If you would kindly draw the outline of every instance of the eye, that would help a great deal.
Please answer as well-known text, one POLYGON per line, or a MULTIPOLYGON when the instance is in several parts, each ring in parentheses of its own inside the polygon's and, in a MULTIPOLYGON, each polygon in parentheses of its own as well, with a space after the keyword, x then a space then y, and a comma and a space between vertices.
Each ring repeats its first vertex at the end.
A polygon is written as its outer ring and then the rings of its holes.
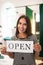
POLYGON ((20 24, 21 24, 21 22, 17 23, 20 24))
POLYGON ((23 25, 27 25, 25 22, 23 25))

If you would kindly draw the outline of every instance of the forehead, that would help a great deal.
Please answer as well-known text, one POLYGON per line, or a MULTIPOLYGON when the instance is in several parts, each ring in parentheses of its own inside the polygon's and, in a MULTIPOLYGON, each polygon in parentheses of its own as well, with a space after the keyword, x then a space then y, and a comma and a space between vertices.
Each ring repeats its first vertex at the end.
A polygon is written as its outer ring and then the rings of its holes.
POLYGON ((18 21, 21 22, 25 22, 26 24, 26 19, 24 18, 22 18, 18 21))

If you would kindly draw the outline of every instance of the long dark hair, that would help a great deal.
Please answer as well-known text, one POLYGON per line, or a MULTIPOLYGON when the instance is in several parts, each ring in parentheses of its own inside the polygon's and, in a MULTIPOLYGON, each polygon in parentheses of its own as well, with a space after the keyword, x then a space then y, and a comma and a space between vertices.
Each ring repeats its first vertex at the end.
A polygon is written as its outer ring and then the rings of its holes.
POLYGON ((19 33, 18 28, 18 24, 20 19, 23 18, 26 20, 27 26, 26 32, 27 36, 30 36, 32 34, 31 31, 31 22, 29 18, 27 16, 24 15, 20 16, 17 22, 16 29, 16 38, 19 33))

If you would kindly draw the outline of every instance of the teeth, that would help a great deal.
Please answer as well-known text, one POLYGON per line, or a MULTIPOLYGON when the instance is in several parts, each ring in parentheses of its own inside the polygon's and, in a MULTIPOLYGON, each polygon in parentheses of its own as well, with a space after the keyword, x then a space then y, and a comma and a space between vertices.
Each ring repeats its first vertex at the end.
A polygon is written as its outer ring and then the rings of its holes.
POLYGON ((22 31, 23 31, 23 29, 19 29, 22 31))
POLYGON ((19 29, 22 31, 24 29, 19 29))

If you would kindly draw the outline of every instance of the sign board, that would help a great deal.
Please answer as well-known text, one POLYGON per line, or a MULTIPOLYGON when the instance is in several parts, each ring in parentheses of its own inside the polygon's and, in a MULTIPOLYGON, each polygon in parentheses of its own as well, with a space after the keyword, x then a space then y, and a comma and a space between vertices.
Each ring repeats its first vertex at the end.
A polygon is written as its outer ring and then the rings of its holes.
POLYGON ((9 40, 7 41, 6 42, 6 48, 8 52, 14 52, 27 53, 33 53, 33 41, 15 41, 9 40))

